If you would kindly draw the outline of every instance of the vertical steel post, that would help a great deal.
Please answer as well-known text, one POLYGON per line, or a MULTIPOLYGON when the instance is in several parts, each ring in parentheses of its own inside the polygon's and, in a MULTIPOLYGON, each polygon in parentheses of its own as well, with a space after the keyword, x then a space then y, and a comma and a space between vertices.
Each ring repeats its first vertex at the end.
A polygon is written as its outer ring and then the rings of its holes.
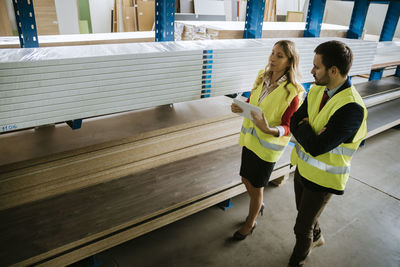
POLYGON ((306 25, 304 33, 304 37, 318 37, 320 36, 321 26, 323 18, 326 2, 326 0, 310 0, 306 19, 306 25))
MULTIPOLYGON (((245 27, 243 35, 243 38, 246 39, 261 38, 262 36, 263 21, 264 17, 265 9, 265 0, 249 0, 247 1, 246 12, 245 27)), ((245 97, 249 97, 250 96, 250 92, 245 92, 241 94, 245 97)))
POLYGON ((156 0, 155 3, 155 42, 168 41, 174 41, 174 31, 175 9, 175 0, 156 0))
POLYGON ((389 4, 384 23, 382 28, 380 37, 379 41, 392 41, 397 25, 400 13, 400 2, 394 1, 393 1, 389 3, 389 4))
POLYGON ((363 31, 368 10, 370 1, 366 0, 356 0, 358 1, 354 1, 354 5, 351 19, 349 29, 347 33, 347 38, 354 39, 360 39, 362 36, 363 31))
POLYGON ((243 38, 261 38, 262 36, 262 32, 263 22, 265 7, 265 0, 249 0, 247 1, 246 12, 245 27, 244 31, 243 38))
POLYGON ((35 17, 34 13, 33 0, 12 0, 14 8, 15 16, 19 35, 20 45, 21 48, 26 48, 39 47, 35 17))

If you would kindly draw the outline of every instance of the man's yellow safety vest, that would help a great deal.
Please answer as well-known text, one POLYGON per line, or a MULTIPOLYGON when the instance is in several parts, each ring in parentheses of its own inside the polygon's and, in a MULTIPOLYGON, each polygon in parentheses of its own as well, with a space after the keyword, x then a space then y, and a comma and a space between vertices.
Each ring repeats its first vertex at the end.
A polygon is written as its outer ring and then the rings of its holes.
POLYGON ((321 186, 341 191, 344 190, 349 176, 351 161, 352 157, 367 133, 367 124, 366 126, 367 111, 361 97, 354 87, 354 85, 341 91, 334 95, 319 112, 320 105, 324 92, 325 86, 313 86, 307 95, 309 123, 316 134, 320 132, 327 124, 332 115, 340 108, 349 103, 356 103, 363 107, 364 115, 362 123, 351 143, 343 143, 326 153, 314 157, 305 151, 301 144, 297 143, 291 154, 291 164, 296 165, 299 172, 304 178, 312 182, 321 186))
MULTIPOLYGON (((275 162, 279 159, 290 139, 290 136, 284 136, 278 137, 265 133, 255 126, 252 120, 244 118, 239 139, 239 143, 241 146, 245 146, 256 154, 260 158, 265 161, 271 162, 275 162)), ((287 84, 287 81, 283 82, 261 101, 260 105, 257 104, 263 87, 264 81, 262 81, 258 87, 252 91, 249 103, 256 106, 259 106, 262 110, 266 119, 271 127, 281 125, 281 120, 284 113, 287 109, 295 96, 299 94, 297 88, 291 83, 287 84), (283 87, 286 85, 290 92, 288 97, 288 91, 283 87)), ((258 75, 262 75, 261 71, 258 75)))

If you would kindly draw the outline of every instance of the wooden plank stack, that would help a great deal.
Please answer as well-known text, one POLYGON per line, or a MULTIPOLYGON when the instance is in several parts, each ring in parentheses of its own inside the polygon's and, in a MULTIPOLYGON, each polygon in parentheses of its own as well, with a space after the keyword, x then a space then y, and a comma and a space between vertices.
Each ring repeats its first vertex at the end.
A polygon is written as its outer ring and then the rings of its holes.
POLYGON ((38 35, 52 35, 59 34, 58 21, 55 4, 54 0, 33 0, 34 9, 38 35))
MULTIPOLYGON (((218 111, 218 107, 213 108, 216 113, 210 118, 200 115, 204 119, 196 120, 196 115, 191 115, 190 123, 173 125, 173 120, 179 119, 182 115, 174 116, 175 108, 161 107, 155 110, 138 112, 131 116, 132 123, 140 123, 141 131, 120 140, 113 140, 99 144, 87 145, 70 151, 53 154, 52 150, 48 148, 47 155, 38 156, 39 146, 30 147, 30 152, 36 154, 34 158, 19 161, 17 153, 14 162, 9 162, 8 158, 2 159, 3 164, 0 168, 0 209, 4 209, 25 203, 115 179, 185 158, 235 144, 240 130, 241 118, 229 113, 229 107, 226 101, 212 101, 214 106, 220 104, 225 108, 218 111), (162 122, 167 126, 169 121, 172 126, 149 131, 147 129, 162 122), (225 114, 218 117, 217 112, 225 114)), ((11 146, 7 144, 11 141, 7 136, 2 136, 3 145, 12 150, 11 146)), ((195 108, 199 109, 200 102, 185 106, 186 109, 195 108)), ((92 135, 83 136, 84 132, 79 135, 81 139, 90 139, 92 135)), ((32 135, 29 142, 33 142, 36 135, 32 135)))
POLYGON ((11 25, 7 6, 6 1, 0 1, 0 36, 12 36, 13 34, 11 25))
MULTIPOLYGON (((0 136, 1 146, 9 152, 1 155, 0 180, 0 265, 30 265, 41 264, 45 266, 66 265, 123 242, 244 192, 239 176, 240 148, 237 144, 242 118, 230 112, 230 98, 217 97, 133 112, 90 121, 78 133, 64 127, 45 128, 34 131, 24 131, 0 136)), ((282 161, 276 164, 272 179, 290 173, 287 150, 282 161)))

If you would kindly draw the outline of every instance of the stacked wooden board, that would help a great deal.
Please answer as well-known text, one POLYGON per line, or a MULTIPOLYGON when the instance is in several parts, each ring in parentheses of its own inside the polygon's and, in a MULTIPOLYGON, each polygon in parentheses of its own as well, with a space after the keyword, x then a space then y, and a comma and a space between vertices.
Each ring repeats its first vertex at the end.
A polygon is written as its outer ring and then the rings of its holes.
POLYGON ((2 135, 0 139, 1 146, 9 151, 1 158, 0 175, 0 209, 6 209, 17 205, 119 178, 164 164, 235 144, 240 130, 241 118, 230 113, 229 107, 225 102, 217 99, 207 103, 212 106, 209 114, 193 114, 194 108, 202 112, 208 112, 201 107, 202 102, 172 107, 166 106, 144 111, 134 112, 128 117, 132 126, 119 126, 118 128, 131 131, 123 139, 119 133, 113 137, 108 137, 114 129, 103 129, 94 127, 109 127, 106 121, 119 120, 115 116, 103 121, 101 125, 89 121, 87 127, 75 133, 68 129, 63 129, 63 135, 58 128, 49 128, 28 133, 22 133, 23 138, 17 133, 13 136, 2 135), (100 130, 98 140, 91 138, 100 130), (75 138, 79 145, 73 143, 75 138), (20 148, 13 145, 20 144, 20 148), (64 141, 71 138, 70 142, 64 141))
POLYGON ((33 3, 35 15, 37 30, 38 35, 52 35, 59 34, 58 20, 56 11, 55 0, 33 0, 33 3))
MULTIPOLYGON (((64 126, 12 133, 0 136, 1 146, 8 152, 2 154, 0 170, 0 241, 0 265, 20 264, 27 265, 42 263, 48 266, 68 264, 110 247, 227 199, 244 191, 238 172, 240 157, 240 148, 237 144, 242 118, 230 112, 231 98, 217 97, 133 112, 90 121, 77 133, 64 126)), ((288 157, 290 152, 290 146, 276 166, 272 179, 289 173, 288 157)))
MULTIPOLYGON (((273 44, 279 39, 218 40, 107 45, 70 47, 53 47, 29 49, 0 49, 0 128, 1 132, 84 118, 199 99, 203 97, 218 96, 250 90, 258 71, 265 67, 273 44)), ((376 42, 368 42, 357 40, 340 38, 352 48, 355 58, 350 75, 369 72, 376 49, 376 42)), ((318 44, 327 40, 323 38, 296 38, 295 41, 300 54, 300 69, 303 74, 303 82, 311 82, 313 78, 309 71, 312 67, 313 51, 318 44)))
POLYGON ((11 25, 7 6, 6 1, 0 1, 0 36, 12 36, 13 34, 11 25))

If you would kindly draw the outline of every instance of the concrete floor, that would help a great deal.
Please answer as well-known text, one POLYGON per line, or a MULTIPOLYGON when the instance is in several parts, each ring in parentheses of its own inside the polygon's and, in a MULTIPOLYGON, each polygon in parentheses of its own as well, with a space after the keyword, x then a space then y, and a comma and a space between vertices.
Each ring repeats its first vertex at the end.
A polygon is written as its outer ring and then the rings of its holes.
MULTIPOLYGON (((98 254, 95 258, 103 263, 99 266, 245 266, 286 266, 295 241, 293 230, 296 214, 293 187, 293 176, 282 187, 269 187, 265 189, 264 201, 266 205, 264 216, 257 219, 258 225, 253 234, 241 242, 232 242, 230 238, 247 215, 248 203, 247 193, 240 195, 232 199, 234 206, 225 212, 215 206, 145 235, 98 254)), ((320 223, 326 242, 324 246, 315 249, 307 259, 306 266, 387 266, 400 267, 400 130, 391 129, 368 140, 365 147, 359 149, 353 160, 350 178, 344 196, 333 196, 320 218, 320 223)), ((73 266, 90 266, 83 261, 73 266)))

